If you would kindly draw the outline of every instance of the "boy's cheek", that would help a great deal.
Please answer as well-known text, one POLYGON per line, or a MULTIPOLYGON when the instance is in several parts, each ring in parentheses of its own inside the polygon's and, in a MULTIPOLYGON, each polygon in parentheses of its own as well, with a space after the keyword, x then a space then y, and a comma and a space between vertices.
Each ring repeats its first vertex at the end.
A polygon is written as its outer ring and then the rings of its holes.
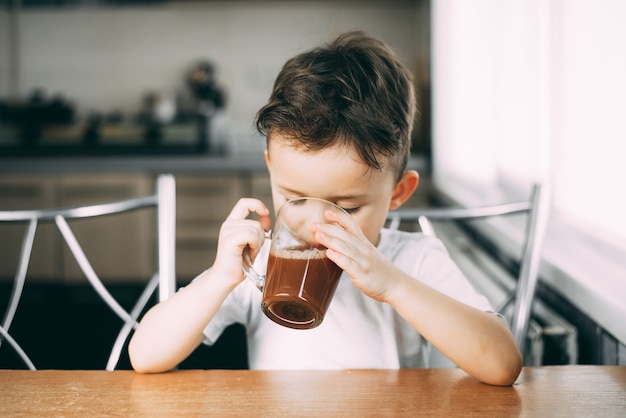
POLYGON ((376 214, 365 210, 353 215, 354 222, 356 222, 362 233, 367 239, 371 243, 374 245, 377 245, 379 240, 380 230, 383 228, 386 217, 386 213, 382 218, 376 214))
POLYGON ((280 208, 287 200, 285 197, 278 193, 273 193, 273 199, 274 210, 275 214, 277 214, 280 208))

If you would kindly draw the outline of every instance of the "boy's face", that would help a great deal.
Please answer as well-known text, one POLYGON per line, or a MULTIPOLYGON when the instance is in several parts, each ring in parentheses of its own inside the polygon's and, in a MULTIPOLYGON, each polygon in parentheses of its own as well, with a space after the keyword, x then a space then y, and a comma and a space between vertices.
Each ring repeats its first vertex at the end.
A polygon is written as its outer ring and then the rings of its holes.
POLYGON ((310 151, 290 146, 290 140, 274 133, 268 143, 266 158, 270 174, 274 208, 278 210, 287 200, 299 197, 314 197, 328 200, 345 209, 359 225, 366 237, 372 244, 377 245, 380 231, 384 225, 388 209, 394 209, 402 203, 395 205, 394 194, 397 185, 395 175, 390 169, 374 170, 367 166, 354 151, 338 145, 317 151, 310 151))

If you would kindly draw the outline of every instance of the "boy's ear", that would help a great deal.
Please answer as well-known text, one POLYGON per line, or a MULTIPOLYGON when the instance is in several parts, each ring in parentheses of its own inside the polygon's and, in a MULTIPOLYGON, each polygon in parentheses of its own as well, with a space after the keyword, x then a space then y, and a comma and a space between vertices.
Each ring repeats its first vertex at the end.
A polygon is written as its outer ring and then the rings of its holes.
POLYGON ((419 182, 419 175, 416 171, 412 170, 407 170, 399 181, 394 188, 392 196, 390 203, 389 210, 394 210, 398 208, 409 199, 417 187, 419 182))

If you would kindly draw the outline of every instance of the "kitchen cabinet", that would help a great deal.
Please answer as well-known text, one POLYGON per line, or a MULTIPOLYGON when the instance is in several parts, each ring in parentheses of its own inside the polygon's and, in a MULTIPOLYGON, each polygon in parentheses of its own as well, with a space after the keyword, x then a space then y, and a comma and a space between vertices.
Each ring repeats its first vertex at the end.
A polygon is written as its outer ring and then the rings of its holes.
MULTIPOLYGON (((70 226, 97 274, 108 282, 124 282, 136 280, 145 281, 155 272, 156 236, 156 214, 153 208, 98 218, 69 221, 70 226)), ((142 174, 86 174, 81 176, 69 175, 62 175, 57 178, 61 206, 75 206, 114 201, 151 194, 154 186, 153 178, 142 174)), ((63 244, 63 269, 62 276, 68 282, 83 282, 84 276, 67 246, 63 244)))
MULTIPOLYGON (((225 172, 194 172, 177 174, 176 271, 179 281, 185 283, 213 264, 221 225, 239 198, 246 196, 256 196, 271 206, 269 176, 264 172, 229 171, 225 172)), ((70 221, 69 224, 98 275, 106 282, 142 282, 154 272, 156 249, 155 210, 140 210, 110 217, 70 221)), ((0 176, 0 210, 31 209, 91 204, 124 199, 152 193, 154 185, 154 175, 145 173, 82 173, 74 174, 0 176)), ((71 283, 84 282, 84 276, 55 226, 47 222, 38 227, 27 277, 38 280, 55 281, 61 280, 71 283)), ((11 281, 15 274, 21 241, 26 229, 26 224, 0 224, 0 279, 11 281)))
POLYGON ((250 196, 256 198, 260 200, 269 208, 272 213, 274 212, 273 208, 270 182, 270 178, 268 173, 257 173, 251 177, 250 185, 251 184, 250 196))
POLYGON ((245 177, 235 173, 215 174, 182 174, 176 176, 177 194, 176 270, 178 279, 184 283, 212 265, 215 257, 219 232, 222 223, 238 199, 242 196, 245 186, 245 177))
MULTIPOLYGON (((155 262, 155 214, 153 210, 126 213, 108 217, 67 221, 96 272, 104 280, 110 282, 115 281, 144 280, 153 274, 155 262)), ((0 177, 0 210, 16 210, 74 206, 118 200, 151 193, 153 182, 148 175, 134 175, 97 174, 99 175, 7 176, 0 177)), ((53 221, 38 224, 27 274, 30 280, 51 281, 84 282, 85 278, 53 221)), ((0 224, 0 279, 11 280, 15 275, 21 246, 27 226, 26 222, 13 224, 0 224)))
MULTIPOLYGON (((0 176, 0 210, 26 210, 57 206, 58 202, 58 188, 55 179, 36 175, 15 175, 13 176, 0 176)), ((47 281, 60 277, 62 266, 60 248, 61 241, 53 225, 45 224, 39 226, 33 246, 31 260, 28 271, 28 275, 47 281)), ((11 224, 0 223, 0 280, 12 280, 16 273, 21 244, 25 236, 27 223, 11 224)))
POLYGON ((238 200, 242 197, 256 197, 271 207, 271 193, 269 183, 269 175, 265 172, 258 172, 199 173, 189 174, 181 174, 176 176, 177 186, 177 276, 180 282, 186 282, 213 264, 216 255, 219 232, 222 224, 238 200))

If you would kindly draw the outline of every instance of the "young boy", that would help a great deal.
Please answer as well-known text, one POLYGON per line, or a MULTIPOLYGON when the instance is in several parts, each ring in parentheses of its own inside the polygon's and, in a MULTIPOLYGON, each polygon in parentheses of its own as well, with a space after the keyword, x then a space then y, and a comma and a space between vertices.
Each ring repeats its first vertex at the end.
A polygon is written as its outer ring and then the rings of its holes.
POLYGON ((305 196, 324 198, 346 209, 348 214, 328 214, 329 224, 311 224, 317 238, 328 248, 327 254, 344 272, 322 325, 310 330, 294 330, 277 325, 263 315, 260 306, 261 293, 242 273, 242 252, 248 246, 254 258, 264 244, 264 231, 270 228, 269 209, 259 200, 246 198, 237 203, 221 228, 215 264, 169 299, 152 308, 143 318, 128 347, 133 367, 140 372, 160 372, 170 370, 187 357, 201 342, 214 343, 226 327, 236 322, 246 325, 251 369, 328 369, 426 367, 427 340, 465 371, 483 382, 499 385, 513 384, 523 364, 510 332, 481 295, 477 294, 448 256, 442 244, 434 237, 383 229, 388 211, 398 208, 411 196, 418 183, 418 173, 406 169, 415 104, 410 74, 387 45, 361 32, 341 35, 332 44, 306 52, 289 60, 278 75, 269 103, 257 113, 257 128, 267 136, 266 162, 270 174, 274 208, 278 209, 288 199, 305 196), (252 212, 260 216, 259 221, 248 218, 252 212))

